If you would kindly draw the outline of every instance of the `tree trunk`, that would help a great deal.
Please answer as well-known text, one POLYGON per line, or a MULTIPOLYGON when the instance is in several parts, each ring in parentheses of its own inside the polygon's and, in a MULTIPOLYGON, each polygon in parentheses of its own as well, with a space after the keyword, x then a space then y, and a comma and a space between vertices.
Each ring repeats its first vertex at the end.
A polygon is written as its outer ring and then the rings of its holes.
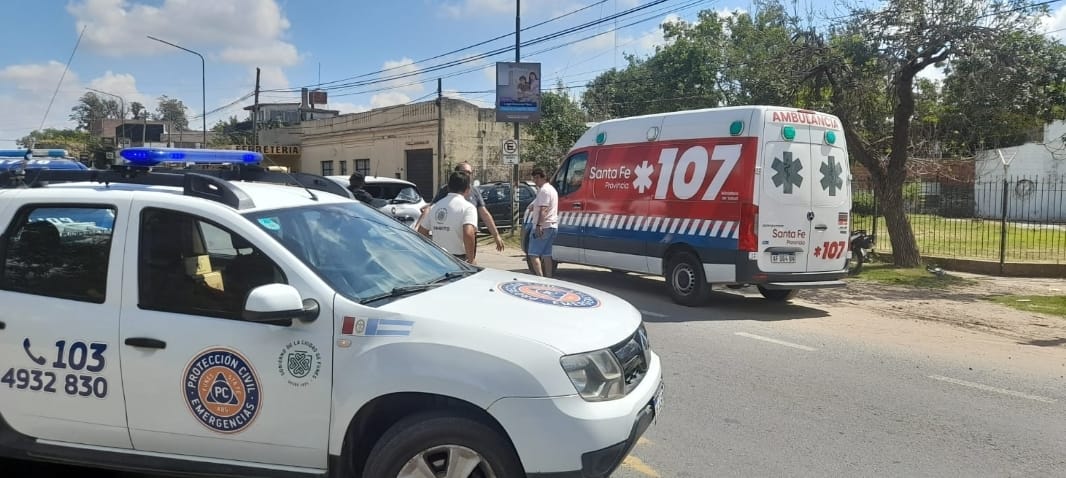
POLYGON ((885 218, 892 248, 894 265, 901 267, 914 267, 921 264, 921 256, 912 229, 906 214, 906 206, 904 202, 903 192, 905 181, 905 176, 894 177, 890 176, 885 181, 875 183, 877 199, 885 218))

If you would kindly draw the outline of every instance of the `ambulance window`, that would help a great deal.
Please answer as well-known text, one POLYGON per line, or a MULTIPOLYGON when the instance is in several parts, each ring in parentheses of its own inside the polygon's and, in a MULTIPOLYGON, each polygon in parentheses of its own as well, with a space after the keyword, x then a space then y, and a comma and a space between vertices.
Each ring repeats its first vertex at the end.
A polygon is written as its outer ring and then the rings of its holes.
POLYGON ((4 235, 2 273, 0 277, 0 289, 31 294, 95 303, 104 303, 115 212, 113 208, 97 206, 64 206, 60 207, 34 207, 19 214, 11 229, 4 235))
POLYGON ((560 195, 565 195, 573 193, 580 189, 585 174, 585 170, 587 159, 587 153, 583 152, 570 157, 555 186, 560 195))
POLYGON ((248 293, 255 287, 272 283, 287 283, 284 274, 273 261, 243 237, 219 225, 186 213, 146 207, 141 216, 139 263, 139 306, 143 309, 240 320, 248 293))

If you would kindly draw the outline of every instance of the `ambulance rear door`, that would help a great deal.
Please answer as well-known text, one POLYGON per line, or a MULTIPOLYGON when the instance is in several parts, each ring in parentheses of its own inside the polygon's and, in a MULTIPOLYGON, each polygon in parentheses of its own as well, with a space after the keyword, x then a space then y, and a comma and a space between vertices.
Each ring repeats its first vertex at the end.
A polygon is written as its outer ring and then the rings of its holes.
POLYGON ((812 197, 813 177, 811 151, 811 128, 804 124, 796 123, 784 124, 772 121, 768 112, 765 122, 761 162, 758 240, 758 267, 762 272, 778 273, 807 272, 812 222, 812 197))
POLYGON ((807 272, 824 272, 839 271, 845 267, 848 246, 850 201, 849 162, 842 131, 814 126, 812 130, 814 143, 811 147, 812 158, 811 185, 811 234, 807 268, 807 272))

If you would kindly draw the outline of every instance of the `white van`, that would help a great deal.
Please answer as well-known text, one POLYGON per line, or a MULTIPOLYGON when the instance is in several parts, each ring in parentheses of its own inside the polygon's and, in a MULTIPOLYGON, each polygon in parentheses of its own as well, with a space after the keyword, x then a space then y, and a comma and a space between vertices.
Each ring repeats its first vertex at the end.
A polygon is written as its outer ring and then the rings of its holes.
POLYGON ((774 106, 745 106, 684 111, 610 120, 594 125, 574 145, 551 181, 559 194, 560 223, 553 256, 558 262, 599 266, 617 270, 664 275, 674 300, 685 305, 701 305, 708 297, 711 285, 737 286, 754 283, 768 299, 789 300, 802 288, 843 286, 846 269, 851 201, 848 154, 839 118, 819 112, 774 106))

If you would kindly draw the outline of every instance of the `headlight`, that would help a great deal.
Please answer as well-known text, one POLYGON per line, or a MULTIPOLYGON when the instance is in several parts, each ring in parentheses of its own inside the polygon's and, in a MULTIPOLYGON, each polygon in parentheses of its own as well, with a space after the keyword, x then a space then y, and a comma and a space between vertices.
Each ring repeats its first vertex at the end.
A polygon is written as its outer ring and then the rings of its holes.
POLYGON ((588 401, 601 401, 617 399, 624 396, 624 379, 621 366, 610 350, 605 349, 592 352, 572 355, 562 357, 561 362, 562 367, 567 374, 582 398, 588 401))

